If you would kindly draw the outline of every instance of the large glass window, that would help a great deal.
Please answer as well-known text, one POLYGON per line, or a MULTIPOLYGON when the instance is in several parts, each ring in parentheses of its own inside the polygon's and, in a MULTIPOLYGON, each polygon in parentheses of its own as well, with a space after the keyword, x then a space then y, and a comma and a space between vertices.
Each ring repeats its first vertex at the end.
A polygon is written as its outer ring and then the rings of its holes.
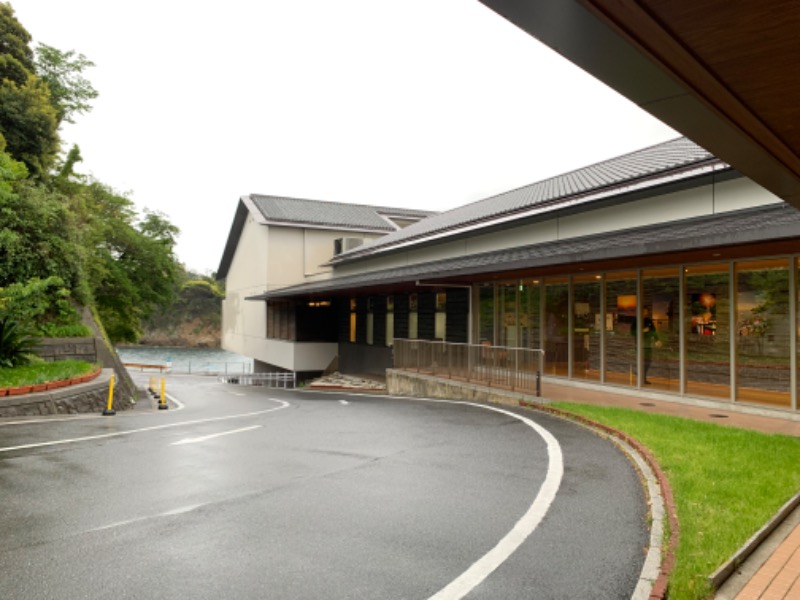
POLYGON ((603 326, 606 331, 606 347, 605 380, 610 383, 635 386, 637 382, 636 364, 637 352, 635 321, 637 310, 637 274, 633 272, 614 272, 606 274, 606 313, 603 326))
POLYGON ((694 395, 700 395, 730 399, 730 324, 731 316, 729 264, 711 264, 709 265, 693 265, 685 268, 685 311, 686 393, 694 395))
POLYGON ((788 407, 791 403, 790 394, 789 346, 790 342, 788 259, 760 260, 736 263, 736 314, 737 318, 736 365, 737 400, 770 404, 788 407))
POLYGON ((573 341, 572 345, 573 359, 573 367, 572 374, 574 378, 593 380, 600 380, 600 337, 602 316, 600 304, 601 296, 601 275, 581 275, 573 278, 573 341))
POLYGON ((546 369, 547 374, 567 376, 569 363, 568 348, 569 286, 567 278, 547 278, 545 282, 545 319, 544 342, 546 369))
POLYGON ((484 284, 478 287, 478 333, 477 338, 480 344, 489 345, 494 345, 495 341, 494 331, 495 323, 495 286, 492 284, 484 284))
POLYGON ((519 306, 519 318, 520 346, 524 348, 541 349, 540 320, 540 315, 541 287, 539 280, 533 280, 524 282, 520 285, 519 306))
POLYGON ((642 277, 642 375, 642 383, 657 389, 680 392, 680 284, 678 268, 668 268, 644 271, 642 277))
POLYGON ((498 332, 499 336, 497 345, 509 347, 518 347, 518 342, 517 333, 518 329, 517 306, 517 283, 511 284, 503 284, 498 286, 498 298, 500 302, 500 316, 499 321, 501 325, 498 332))

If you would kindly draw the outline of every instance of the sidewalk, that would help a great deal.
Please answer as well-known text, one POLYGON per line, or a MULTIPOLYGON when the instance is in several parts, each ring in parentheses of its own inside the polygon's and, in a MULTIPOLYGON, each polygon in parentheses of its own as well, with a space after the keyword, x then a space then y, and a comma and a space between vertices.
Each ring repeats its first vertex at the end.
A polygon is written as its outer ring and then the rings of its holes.
MULTIPOLYGON (((730 407, 723 403, 709 402, 703 406, 689 405, 666 396, 641 390, 630 395, 617 390, 576 387, 545 381, 543 385, 543 397, 548 399, 627 408, 654 412, 776 434, 800 437, 800 414, 789 415, 751 407, 730 407)), ((796 508, 744 562, 722 586, 715 596, 715 600, 800 600, 800 508, 796 508)))

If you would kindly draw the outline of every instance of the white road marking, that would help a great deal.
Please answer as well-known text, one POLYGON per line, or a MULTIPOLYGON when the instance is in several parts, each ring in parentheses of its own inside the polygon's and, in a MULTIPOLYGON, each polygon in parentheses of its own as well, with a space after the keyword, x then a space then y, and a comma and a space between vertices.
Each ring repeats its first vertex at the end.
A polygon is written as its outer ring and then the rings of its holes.
POLYGON ((345 400, 340 399, 339 402, 340 404, 345 405, 349 405, 349 402, 345 400))
POLYGON ((180 427, 188 425, 221 421, 262 415, 281 410, 291 405, 287 402, 282 400, 269 399, 280 404, 279 406, 261 411, 224 416, 165 424, 150 427, 82 437, 28 444, 10 447, 0 448, 0 452, 8 452, 12 451, 62 445, 73 443, 116 437, 170 428, 180 427))
POLYGON ((170 445, 182 445, 202 442, 224 436, 249 431, 264 427, 261 425, 255 425, 253 426, 222 432, 194 438, 187 438, 173 443, 170 445))
POLYGON ((470 566, 467 570, 428 600, 461 600, 482 582, 508 558, 525 541, 541 522, 555 498, 563 477, 564 468, 562 451, 556 438, 547 430, 527 417, 500 408, 467 402, 425 399, 425 401, 459 404, 479 407, 508 415, 521 421, 533 429, 546 442, 548 458, 548 467, 546 476, 536 497, 526 512, 513 527, 492 549, 470 566))
POLYGON ((117 522, 101 526, 88 530, 89 533, 97 532, 126 526, 156 518, 176 516, 193 511, 204 506, 203 504, 197 504, 178 508, 151 516, 145 516, 117 522))

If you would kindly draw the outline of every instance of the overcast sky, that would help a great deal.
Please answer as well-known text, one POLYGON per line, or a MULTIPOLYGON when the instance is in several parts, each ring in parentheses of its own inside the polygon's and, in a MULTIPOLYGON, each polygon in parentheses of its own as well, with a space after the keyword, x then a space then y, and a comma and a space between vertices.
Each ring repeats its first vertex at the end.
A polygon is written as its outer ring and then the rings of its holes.
POLYGON ((11 0, 18 19, 37 42, 82 53, 97 65, 85 73, 99 93, 92 111, 61 132, 68 145, 79 144, 85 162, 77 168, 132 198, 138 208, 162 211, 181 231, 176 252, 187 267, 202 273, 216 272, 240 195, 252 193, 391 206, 445 210, 675 137, 676 133, 523 32, 475 0, 135 0, 11 0))

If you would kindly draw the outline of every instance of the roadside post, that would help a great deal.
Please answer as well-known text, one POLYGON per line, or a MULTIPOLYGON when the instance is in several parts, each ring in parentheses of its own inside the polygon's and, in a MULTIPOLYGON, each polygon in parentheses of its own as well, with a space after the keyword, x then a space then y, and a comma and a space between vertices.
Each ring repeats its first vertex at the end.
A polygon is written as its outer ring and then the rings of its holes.
POLYGON ((165 410, 169 408, 166 402, 165 387, 165 379, 166 378, 162 377, 160 383, 160 395, 159 410, 165 410))
POLYGON ((104 410, 102 414, 105 416, 112 416, 116 414, 116 412, 113 408, 114 377, 113 373, 110 378, 109 385, 109 391, 108 395, 107 406, 104 410))

